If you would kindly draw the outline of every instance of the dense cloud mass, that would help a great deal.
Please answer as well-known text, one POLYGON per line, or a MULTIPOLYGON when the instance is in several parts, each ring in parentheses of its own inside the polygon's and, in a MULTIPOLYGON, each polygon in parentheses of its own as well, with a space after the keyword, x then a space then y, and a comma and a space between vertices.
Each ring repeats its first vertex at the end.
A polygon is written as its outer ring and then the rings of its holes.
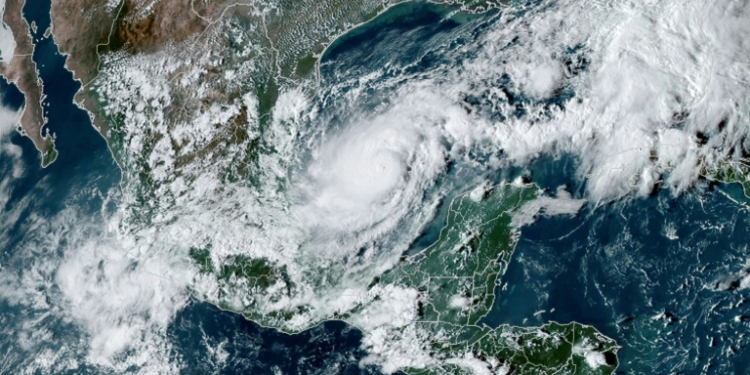
POLYGON ((444 81, 426 89, 451 95, 454 102, 467 95, 482 98, 474 101, 482 114, 471 126, 478 138, 490 139, 492 149, 505 152, 500 161, 521 164, 543 154, 571 153, 581 158, 580 177, 587 181, 589 196, 593 201, 614 199, 631 194, 648 194, 661 179, 678 194, 696 182, 701 163, 713 164, 741 154, 747 130, 747 67, 748 45, 737 37, 746 33, 749 26, 747 4, 729 0, 709 5, 700 2, 679 3, 652 2, 647 4, 623 1, 606 3, 580 1, 548 3, 514 16, 503 16, 495 29, 481 37, 474 57, 463 61, 462 67, 444 81), (573 95, 558 106, 553 97, 567 92, 573 95), (508 76, 513 88, 503 90, 495 83, 507 81, 508 76), (515 117, 516 107, 521 101, 524 113, 515 117), (501 121, 493 121, 491 114, 505 114, 501 121))

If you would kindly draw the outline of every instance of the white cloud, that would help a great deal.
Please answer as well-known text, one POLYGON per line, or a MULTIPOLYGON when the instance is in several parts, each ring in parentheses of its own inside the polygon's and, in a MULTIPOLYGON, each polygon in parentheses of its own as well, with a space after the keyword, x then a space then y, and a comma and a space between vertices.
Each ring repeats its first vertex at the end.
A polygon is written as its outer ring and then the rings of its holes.
POLYGON ((436 363, 436 359, 430 355, 427 346, 429 339, 426 332, 419 329, 412 324, 404 329, 396 331, 386 326, 379 327, 367 333, 362 341, 362 346, 368 350, 369 355, 362 360, 361 364, 378 364, 383 372, 389 374, 408 367, 417 368, 425 368, 436 363))
MULTIPOLYGON (((445 167, 445 156, 449 151, 444 145, 443 124, 451 124, 453 113, 433 111, 435 96, 420 96, 416 94, 382 113, 373 115, 353 116, 348 127, 337 133, 327 134, 311 147, 312 158, 292 180, 300 202, 296 210, 305 224, 309 226, 316 245, 333 256, 339 257, 393 232, 399 224, 405 236, 411 236, 425 220, 431 217, 430 211, 415 213, 416 208, 426 209, 424 192, 432 186, 445 167)), ((393 248, 391 255, 396 254, 404 249, 393 248)))
POLYGON ((606 359, 603 353, 594 350, 590 347, 585 343, 580 343, 573 346, 572 351, 573 355, 583 356, 586 363, 591 369, 596 369, 603 365, 607 365, 606 359))
POLYGON ((506 364, 500 366, 497 364, 494 365, 476 358, 471 352, 467 352, 463 357, 448 358, 444 363, 456 365, 466 370, 470 371, 471 374, 476 375, 507 375, 510 371, 510 367, 506 364))
MULTIPOLYGON (((14 37, 12 32, 8 26, 4 22, 0 24, 0 60, 2 61, 9 62, 13 58, 16 45, 14 37)), ((1 19, 3 14, 4 16, 6 0, 0 0, 0 17, 1 19)))
POLYGON ((360 312, 354 317, 353 322, 359 327, 368 331, 381 327, 389 326, 398 328, 406 326, 416 320, 418 316, 417 311, 417 304, 419 300, 419 293, 414 289, 388 284, 390 285, 377 285, 369 290, 368 300, 369 304, 360 312))
POLYGON ((512 224, 514 227, 518 227, 530 224, 534 222, 537 215, 540 215, 548 217, 562 215, 576 215, 587 201, 584 199, 573 199, 569 192, 565 188, 565 186, 558 187, 556 197, 542 196, 534 200, 527 203, 514 213, 512 224))
POLYGON ((647 193, 662 172, 673 171, 666 182, 679 192, 695 181, 697 158, 712 153, 727 154, 746 133, 748 116, 748 84, 742 75, 749 70, 746 61, 750 48, 734 36, 748 32, 750 17, 744 5, 729 1, 713 3, 709 10, 698 0, 677 6, 670 2, 652 3, 612 2, 602 6, 590 6, 587 1, 552 3, 545 11, 535 12, 514 26, 501 29, 486 39, 502 43, 513 35, 522 39, 509 54, 486 55, 481 67, 493 61, 509 58, 510 71, 538 59, 525 57, 519 62, 512 54, 522 50, 541 51, 539 59, 573 45, 584 45, 591 65, 581 76, 570 81, 582 102, 568 102, 564 111, 530 129, 520 120, 500 125, 501 144, 515 160, 522 160, 539 152, 565 151, 577 154, 583 159, 582 175, 588 175, 588 190, 593 199, 610 199, 634 192, 647 193), (697 147, 695 135, 699 131, 712 137, 706 148, 697 147), (504 140, 523 139, 522 148, 504 140), (716 126, 726 117, 726 128, 721 131, 716 126), (527 38, 524 27, 535 31, 527 38), (683 120, 677 116, 683 113, 688 114, 683 120))
MULTIPOLYGON (((10 142, 10 137, 17 127, 22 113, 3 106, 0 106, 0 158, 6 158, 3 168, 11 173, 7 173, 0 174, 0 208, 4 207, 8 202, 10 198, 10 193, 12 192, 11 183, 23 175, 25 167, 21 158, 22 154, 22 150, 20 146, 10 142)), ((16 209, 15 214, 5 217, 5 221, 12 222, 12 218, 20 212, 16 209)))
POLYGON ((28 359, 29 372, 40 369, 47 371, 75 370, 81 365, 80 360, 118 372, 133 371, 137 373, 177 373, 180 364, 168 360, 171 346, 165 332, 175 313, 187 303, 186 288, 193 276, 194 270, 185 260, 184 256, 177 256, 147 234, 126 239, 107 229, 98 219, 85 216, 72 207, 51 218, 33 217, 25 227, 27 235, 15 246, 11 264, 26 264, 16 272, 0 272, 0 293, 9 303, 25 306, 26 316, 22 324, 14 328, 11 337, 15 336, 20 347, 35 353, 56 347, 55 355, 28 359), (66 334, 42 335, 36 333, 47 332, 50 326, 65 330, 66 334), (77 331, 69 329, 71 324, 78 327, 77 331))

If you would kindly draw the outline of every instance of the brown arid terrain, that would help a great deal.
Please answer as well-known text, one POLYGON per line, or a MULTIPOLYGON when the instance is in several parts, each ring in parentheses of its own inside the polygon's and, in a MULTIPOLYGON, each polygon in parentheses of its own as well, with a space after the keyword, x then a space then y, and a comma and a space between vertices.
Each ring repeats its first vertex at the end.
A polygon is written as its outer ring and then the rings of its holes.
POLYGON ((125 180, 163 180, 141 173, 160 169, 165 164, 154 161, 160 140, 169 139, 175 158, 165 167, 171 176, 181 175, 187 166, 218 165, 234 178, 252 178, 252 167, 263 149, 262 136, 280 91, 296 87, 312 94, 315 86, 315 66, 322 51, 334 38, 354 26, 370 19, 387 7, 382 2, 374 0, 344 1, 267 1, 127 0, 116 2, 101 0, 75 0, 70 1, 53 1, 51 12, 54 39, 61 52, 68 56, 67 67, 83 85, 76 97, 78 104, 89 112, 95 125, 108 141, 116 160, 125 171, 125 180), (197 121, 216 106, 240 108, 220 124, 214 124, 211 137, 198 142, 179 139, 173 134, 192 133, 197 121), (133 129, 147 129, 145 138, 137 137, 138 145, 133 144, 133 129), (254 97, 250 109, 243 101, 247 94, 254 97), (160 99, 149 96, 155 92, 164 93, 160 99), (138 171, 137 176, 129 174, 128 170, 138 171))
POLYGON ((20 121, 20 125, 27 136, 32 140, 36 147, 42 154, 42 165, 46 166, 55 160, 57 153, 54 147, 54 141, 51 135, 41 133, 46 121, 42 106, 42 83, 38 76, 37 66, 32 59, 34 48, 27 21, 22 17, 22 8, 25 1, 17 0, 10 0, 6 2, 6 7, 3 17, 3 21, 11 30, 15 39, 16 47, 11 60, 0 62, 0 75, 4 76, 8 81, 15 84, 25 97, 25 104, 20 121))
POLYGON ((107 123, 99 114, 98 103, 91 92, 91 83, 98 77, 101 66, 100 56, 108 53, 121 51, 132 54, 155 52, 161 49, 168 43, 178 43, 189 37, 204 32, 209 25, 191 11, 190 0, 164 1, 160 2, 148 1, 122 1, 112 8, 107 8, 107 0, 79 0, 77 1, 53 1, 51 12, 54 38, 61 52, 68 55, 67 67, 82 84, 82 88, 76 96, 78 103, 92 115, 96 127, 106 135, 107 123))
MULTIPOLYGON (((140 55, 156 53, 168 47, 174 48, 172 53, 187 57, 216 53, 221 54, 226 48, 230 23, 258 29, 253 41, 265 51, 256 63, 265 67, 263 77, 255 77, 253 83, 258 84, 260 97, 268 94, 271 107, 279 79, 284 80, 310 76, 317 59, 315 52, 321 52, 332 39, 352 26, 368 20, 385 8, 381 1, 294 1, 266 2, 227 0, 206 1, 184 0, 124 0, 113 7, 104 0, 77 0, 61 2, 54 1, 51 9, 55 40, 61 51, 69 56, 68 67, 85 86, 78 95, 79 102, 93 114, 97 114, 97 104, 91 100, 90 85, 97 77, 102 69, 100 56, 121 51, 129 55, 140 55)), ((226 61, 218 70, 229 69, 234 61, 226 61)), ((95 124, 103 130, 107 124, 97 120, 95 124)), ((212 74, 207 74, 203 79, 210 80, 212 74)))
MULTIPOLYGON (((403 1, 357 0, 274 0, 270 1, 232 0, 69 0, 51 2, 52 33, 60 52, 68 56, 67 67, 83 85, 76 97, 77 103, 89 112, 94 124, 110 143, 116 158, 121 165, 129 162, 112 139, 114 133, 120 132, 117 118, 125 115, 128 110, 104 109, 112 99, 101 93, 102 86, 122 78, 102 72, 148 59, 176 59, 182 65, 159 74, 169 81, 170 102, 159 110, 166 116, 170 129, 190 121, 211 105, 232 103, 248 92, 252 92, 258 99, 258 106, 254 110, 262 121, 267 120, 281 90, 285 87, 315 88, 315 67, 322 52, 338 36, 355 26, 371 19, 392 5, 403 1), (181 87, 176 83, 186 76, 190 76, 190 87, 181 87), (198 96, 189 89, 203 87, 198 96), (251 52, 236 52, 250 45, 251 52)), ((17 84, 28 100, 21 125, 44 155, 45 166, 56 157, 52 138, 40 133, 44 120, 41 104, 41 86, 34 63, 30 57, 34 47, 28 32, 29 26, 20 14, 25 0, 8 0, 4 19, 13 31, 17 43, 16 58, 2 67, 2 74, 17 84)), ((248 109, 243 108, 240 117, 230 119, 227 131, 201 149, 179 157, 182 164, 209 154, 216 148, 245 141, 248 137, 238 137, 232 124, 243 123, 248 109)), ((485 1, 466 1, 463 7, 481 10, 485 5, 485 1)), ((133 103, 140 98, 134 92, 133 103)), ((155 143, 163 135, 152 137, 155 143)), ((173 147, 180 150, 179 141, 173 147)))

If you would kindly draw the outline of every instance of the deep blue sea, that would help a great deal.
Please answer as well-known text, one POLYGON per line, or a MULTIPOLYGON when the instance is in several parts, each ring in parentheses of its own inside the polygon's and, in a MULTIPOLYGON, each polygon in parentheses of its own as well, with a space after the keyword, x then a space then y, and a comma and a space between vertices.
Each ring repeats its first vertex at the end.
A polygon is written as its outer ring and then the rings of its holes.
MULTIPOLYGON (((524 229, 512 261, 501 281, 508 289, 497 292, 496 304, 484 323, 493 326, 504 324, 535 326, 551 321, 588 323, 620 343, 620 374, 750 374, 750 355, 747 335, 750 329, 750 290, 723 286, 744 273, 750 249, 750 216, 747 209, 734 201, 747 202, 739 186, 707 185, 676 198, 666 189, 648 197, 595 206, 588 204, 576 217, 543 217, 524 229)), ((0 257, 4 273, 27 265, 13 262, 14 244, 27 236, 23 222, 31 215, 53 217, 67 205, 76 205, 93 216, 100 215, 108 191, 116 188, 122 176, 103 139, 92 126, 87 114, 72 103, 79 85, 64 67, 65 57, 59 54, 53 38, 42 37, 49 23, 49 1, 27 1, 25 16, 37 24, 35 61, 39 64, 50 131, 55 134, 59 158, 46 169, 40 167, 40 156, 29 140, 13 131, 9 142, 22 148, 23 176, 12 181, 4 213, 29 196, 32 202, 13 227, 3 234, 6 247, 0 257)), ((178 357, 184 359, 184 374, 213 373, 203 341, 226 342, 227 362, 220 374, 312 374, 316 373, 375 374, 378 368, 358 366, 365 353, 360 347, 361 333, 341 322, 329 322, 298 335, 285 335, 206 304, 195 302, 178 312, 168 331, 178 357)), ((446 8, 419 3, 399 6, 337 41, 322 59, 323 86, 389 63, 427 70, 445 62, 437 51, 459 47, 482 30, 499 12, 460 18, 445 18, 446 8), (451 37, 458 30, 465 35, 458 39, 451 37)), ((525 170, 533 182, 551 190, 566 183, 575 196, 581 197, 586 187, 575 179, 576 161, 573 157, 542 158, 525 170)), ((0 325, 22 324, 26 312, 0 298, 0 325)), ((24 100, 16 88, 4 82, 0 84, 5 106, 20 108, 24 100)), ((433 241, 445 218, 441 214, 414 246, 423 247, 433 241)), ((14 340, 0 340, 0 352, 23 353, 14 340)), ((0 153, 0 178, 18 162, 0 153)), ((509 169, 495 173, 498 180, 524 173, 522 168, 509 169)), ((74 373, 108 373, 86 365, 74 373)), ((60 326, 56 335, 68 335, 70 327, 60 326)), ((18 372, 10 361, 0 367, 18 372)))
MULTIPOLYGON (((12 198, 7 202, 6 211, 25 198, 32 197, 34 203, 19 217, 18 228, 32 214, 53 217, 67 205, 75 205, 89 211, 92 216, 100 215, 107 192, 119 185, 121 174, 104 139, 93 127, 87 114, 73 103, 73 97, 80 85, 64 67, 65 57, 58 53, 53 37, 44 38, 43 34, 49 24, 49 1, 28 1, 24 9, 27 20, 36 22, 38 29, 34 36, 36 50, 33 57, 38 65, 44 86, 44 106, 50 132, 55 133, 59 158, 47 168, 41 168, 39 155, 30 140, 15 132, 11 133, 9 141, 23 150, 22 162, 25 168, 24 176, 14 180, 10 187, 12 198), (79 194, 84 192, 97 191, 102 194, 79 194)), ((185 366, 183 374, 200 374, 213 373, 204 340, 220 343, 226 342, 223 348, 228 354, 228 359, 220 374, 305 374, 333 372, 344 374, 365 374, 378 373, 374 367, 359 368, 359 360, 367 354, 360 348, 361 333, 340 322, 327 322, 298 335, 287 335, 270 328, 264 328, 233 313, 222 311, 207 303, 194 302, 177 314, 169 330, 170 339, 175 343, 175 357, 181 357, 185 366)), ((8 268, 25 266, 5 262, 13 256, 14 245, 30 234, 16 229, 4 234, 8 244, 0 256, 3 272, 13 272, 8 268)), ((0 325, 23 324, 25 312, 7 304, 0 295, 0 325)), ((20 108, 23 104, 23 96, 15 87, 3 79, 0 85, 4 104, 12 108, 20 108)), ((0 351, 15 352, 22 351, 15 341, 0 339, 0 351)), ((9 172, 14 160, 0 153, 0 177, 9 172)), ((89 366, 70 373, 105 374, 110 372, 89 366)), ((70 334, 68 327, 58 327, 58 335, 70 334)), ((13 363, 2 363, 0 368, 5 368, 13 363)))

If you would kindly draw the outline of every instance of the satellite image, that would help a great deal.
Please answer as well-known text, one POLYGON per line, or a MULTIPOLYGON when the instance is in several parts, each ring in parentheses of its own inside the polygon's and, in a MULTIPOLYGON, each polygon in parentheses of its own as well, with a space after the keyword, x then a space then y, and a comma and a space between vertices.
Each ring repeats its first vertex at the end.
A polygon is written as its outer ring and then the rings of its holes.
POLYGON ((0 322, 0 375, 194 374, 611 375, 750 375, 750 0, 435 0, 0 0, 0 322))

